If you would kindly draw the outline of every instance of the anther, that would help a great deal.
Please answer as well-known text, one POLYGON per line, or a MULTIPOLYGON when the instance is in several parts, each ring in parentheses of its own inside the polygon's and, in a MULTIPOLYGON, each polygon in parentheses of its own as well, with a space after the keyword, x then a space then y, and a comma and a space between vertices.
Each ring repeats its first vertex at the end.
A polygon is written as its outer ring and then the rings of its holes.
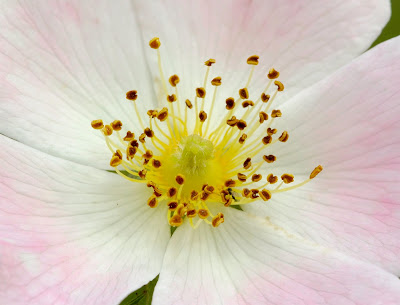
POLYGON ((270 184, 274 184, 278 181, 278 177, 273 175, 272 173, 267 176, 267 180, 270 184))
POLYGON ((143 158, 148 159, 150 160, 153 156, 153 152, 150 150, 146 150, 145 154, 143 154, 143 158))
POLYGON ((208 210, 204 209, 200 209, 199 208, 198 213, 199 218, 204 219, 208 218, 210 214, 209 214, 208 210))
POLYGON ((120 158, 118 158, 120 157, 115 155, 111 158, 110 162, 110 166, 115 167, 116 167, 122 163, 122 159, 120 158))
POLYGON ((267 103, 269 101, 270 97, 271 96, 264 93, 263 94, 262 92, 261 97, 262 102, 267 103))
POLYGON ((137 98, 138 97, 137 92, 136 90, 130 90, 132 91, 128 91, 126 94, 126 99, 133 101, 135 101, 137 98))
POLYGON ((171 103, 176 101, 177 99, 176 95, 174 94, 169 95, 167 97, 167 101, 171 103))
POLYGON ((149 207, 154 208, 158 205, 158 201, 156 196, 154 195, 153 195, 148 199, 147 204, 149 207))
POLYGON ((210 186, 206 186, 204 189, 204 191, 208 193, 208 194, 212 194, 214 192, 215 188, 213 186, 209 185, 210 186))
POLYGON ((149 41, 149 46, 154 49, 158 49, 160 47, 161 43, 158 37, 155 37, 149 41))
POLYGON ((249 97, 248 89, 246 88, 241 88, 243 89, 239 89, 239 95, 241 99, 248 99, 249 97))
POLYGON ((269 136, 267 136, 262 139, 262 143, 265 145, 267 145, 271 143, 272 141, 272 137, 268 135, 269 136))
POLYGON ((242 192, 243 197, 248 198, 250 196, 251 192, 248 188, 244 188, 243 187, 242 192))
POLYGON ((269 190, 265 189, 264 189, 260 192, 259 193, 259 194, 263 201, 269 201, 267 200, 271 199, 271 192, 269 190))
POLYGON ((152 131, 150 128, 146 128, 144 131, 144 133, 147 137, 152 138, 154 135, 153 129, 152 131))
POLYGON ((284 89, 284 85, 279 81, 274 81, 274 84, 278 87, 278 91, 283 91, 284 89))
POLYGON ((147 170, 143 169, 144 170, 141 170, 138 172, 139 176, 141 179, 145 179, 146 178, 147 170))
POLYGON ((120 150, 116 150, 116 152, 112 155, 115 156, 116 156, 122 160, 123 156, 120 150))
POLYGON ((146 134, 144 133, 143 133, 139 136, 139 140, 141 143, 145 143, 146 134))
POLYGON ((276 161, 276 156, 272 155, 264 155, 263 157, 264 161, 266 161, 268 163, 272 163, 276 161))
POLYGON ((161 161, 157 160, 158 159, 153 159, 152 162, 152 164, 154 168, 158 168, 161 167, 161 161))
POLYGON ((221 77, 214 77, 216 78, 212 79, 211 84, 214 86, 220 86, 221 84, 221 77))
POLYGON ((310 179, 312 179, 316 177, 323 169, 324 168, 320 165, 318 166, 312 171, 310 175, 310 179))
POLYGON ((227 124, 232 127, 236 126, 239 121, 235 116, 232 116, 231 118, 227 120, 227 124))
POLYGON ((268 120, 268 114, 262 111, 259 113, 259 121, 261 125, 264 121, 268 120))
POLYGON ((176 213, 182 217, 186 215, 187 209, 187 204, 185 203, 180 203, 177 208, 176 213))
POLYGON ((205 201, 209 198, 210 195, 211 194, 205 191, 202 191, 200 194, 200 200, 205 201))
POLYGON ((131 131, 127 131, 127 133, 125 137, 122 139, 125 141, 130 141, 134 140, 135 135, 131 131))
POLYGON ((213 227, 217 227, 224 222, 224 215, 222 213, 218 213, 212 220, 212 223, 213 227))
POLYGON ((277 71, 273 68, 272 67, 269 71, 268 76, 269 79, 275 79, 279 77, 279 72, 277 71))
POLYGON ((143 159, 143 165, 147 165, 148 164, 150 160, 148 159, 143 159))
POLYGON ((253 182, 257 182, 261 180, 262 179, 262 175, 260 174, 253 174, 251 179, 253 182))
POLYGON ((120 131, 122 128, 122 122, 119 120, 115 120, 111 123, 110 124, 111 126, 114 131, 120 131))
POLYGON ((259 56, 255 55, 251 56, 247 59, 247 64, 252 65, 258 65, 259 56))
POLYGON ((251 192, 251 198, 255 199, 259 197, 259 190, 257 189, 252 189, 250 190, 251 192))
POLYGON ((279 110, 272 110, 271 115, 271 117, 275 118, 277 117, 281 117, 282 115, 281 111, 279 110))
POLYGON ((135 155, 137 152, 138 148, 134 146, 129 145, 126 150, 126 155, 128 160, 129 160, 133 159, 135 155))
POLYGON ((250 100, 247 100, 243 102, 242 105, 243 108, 246 108, 250 106, 254 106, 254 102, 250 100))
POLYGON ((154 187, 154 195, 157 197, 161 197, 162 195, 162 193, 160 189, 156 187, 154 187))
POLYGON ((196 216, 197 212, 195 208, 191 207, 189 208, 188 209, 186 215, 189 218, 194 218, 196 216))
POLYGON ((206 112, 202 110, 201 112, 200 110, 199 117, 199 118, 201 122, 205 122, 207 118, 207 114, 206 112))
POLYGON ((251 167, 251 158, 249 157, 244 161, 243 166, 243 168, 247 170, 248 169, 251 167))
POLYGON ((267 130, 267 134, 271 136, 277 133, 277 129, 273 128, 268 128, 267 130))
POLYGON ((229 179, 225 181, 224 185, 227 187, 233 187, 237 184, 236 183, 234 180, 230 179, 229 179))
POLYGON ((193 108, 193 106, 189 99, 186 99, 185 103, 188 108, 191 109, 193 108))
POLYGON ((175 178, 176 182, 180 185, 181 185, 185 182, 185 178, 182 174, 178 174, 175 178))
POLYGON ((197 191, 193 190, 192 190, 190 194, 190 197, 192 201, 197 200, 199 193, 197 191))
POLYGON ((289 137, 289 135, 287 131, 284 131, 279 138, 279 141, 282 142, 287 142, 287 141, 289 137))
POLYGON ((183 221, 182 217, 177 214, 175 215, 173 215, 169 221, 169 224, 174 227, 178 227, 178 226, 182 225, 183 221))
POLYGON ((176 75, 172 75, 169 79, 169 83, 170 83, 172 87, 176 87, 176 86, 180 81, 179 77, 175 74, 176 75))
POLYGON ((247 134, 242 134, 239 139, 240 140, 238 140, 240 144, 244 144, 244 142, 245 142, 247 138, 247 134))
POLYGON ((226 101, 226 108, 227 110, 231 110, 235 107, 235 103, 234 99, 230 97, 231 98, 227 98, 226 101))
POLYGON ((112 127, 109 125, 105 125, 102 130, 102 131, 105 136, 109 136, 112 135, 113 131, 112 127))
POLYGON ((244 182, 247 180, 247 176, 245 174, 239 173, 237 175, 239 181, 244 182))
POLYGON ((165 107, 163 108, 158 112, 157 117, 160 121, 165 121, 167 119, 168 115, 168 108, 165 107))
POLYGON ((285 184, 288 184, 293 182, 294 180, 294 176, 290 174, 285 173, 285 174, 282 175, 281 178, 285 184))
POLYGON ((168 205, 168 209, 171 211, 175 211, 178 205, 178 202, 176 201, 171 201, 166 205, 168 205))
POLYGON ((170 198, 174 197, 177 193, 177 188, 173 187, 172 187, 170 188, 169 188, 167 192, 167 196, 170 198))
POLYGON ((154 118, 157 117, 158 113, 158 111, 156 110, 149 110, 148 109, 147 114, 150 118, 154 118))
POLYGON ((237 126, 239 130, 243 130, 247 127, 247 123, 243 120, 239 120, 236 125, 237 126))
POLYGON ((104 126, 103 121, 99 119, 100 120, 93 120, 91 123, 92 128, 97 129, 102 129, 104 126))
POLYGON ((213 64, 217 61, 214 59, 210 59, 206 61, 205 64, 207 66, 212 66, 212 64, 213 64))
POLYGON ((139 142, 138 144, 137 140, 133 140, 128 144, 131 146, 135 147, 139 147, 139 142))
POLYGON ((206 94, 206 90, 204 88, 200 87, 201 88, 196 88, 196 93, 197 97, 202 98, 204 98, 206 94))

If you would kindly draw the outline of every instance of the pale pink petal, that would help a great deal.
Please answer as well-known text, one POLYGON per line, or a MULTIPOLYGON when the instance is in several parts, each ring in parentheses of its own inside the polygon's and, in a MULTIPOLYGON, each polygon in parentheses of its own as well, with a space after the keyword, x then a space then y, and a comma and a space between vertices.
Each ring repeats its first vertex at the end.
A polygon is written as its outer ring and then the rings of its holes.
POLYGON ((225 222, 216 229, 203 223, 196 231, 189 226, 180 228, 175 232, 168 246, 167 252, 153 298, 153 305, 187 305, 217 305, 221 304, 232 305, 244 304, 251 305, 345 305, 397 305, 400 297, 400 282, 396 277, 377 267, 357 260, 330 249, 324 248, 305 240, 291 236, 281 229, 264 220, 233 209, 225 209, 225 222))
POLYGON ((102 119, 107 123, 119 118, 130 129, 139 130, 132 107, 125 99, 126 92, 136 88, 139 92, 139 103, 145 103, 149 108, 155 103, 154 95, 147 70, 144 62, 140 37, 130 1, 126 0, 115 3, 103 0, 74 1, 66 0, 54 1, 41 0, 37 1, 0 1, 0 118, 2 122, 0 132, 12 138, 50 154, 78 162, 104 168, 108 162, 109 155, 100 133, 91 130, 90 122, 95 119, 102 119))
POLYGON ((296 182, 300 182, 307 177, 313 168, 319 164, 325 167, 323 172, 306 187, 283 194, 276 194, 268 204, 248 205, 244 210, 270 217, 271 221, 294 232, 324 245, 337 248, 342 251, 377 264, 400 276, 400 112, 400 89, 399 85, 400 73, 400 38, 395 38, 378 46, 339 71, 331 77, 317 84, 287 103, 282 109, 283 114, 279 126, 288 125, 290 137, 288 142, 279 146, 276 151, 277 161, 269 170, 275 173, 294 172, 296 182))
MULTIPOLYGON (((246 60, 250 55, 256 54, 260 55, 260 64, 257 68, 249 88, 251 100, 257 98, 252 95, 254 89, 264 87, 267 81, 266 75, 269 68, 274 67, 281 72, 281 80, 288 86, 283 98, 287 98, 330 73, 367 49, 378 35, 390 16, 390 2, 373 0, 351 1, 344 0, 324 1, 261 0, 257 1, 240 0, 208 1, 193 1, 176 0, 172 1, 134 1, 136 11, 145 44, 155 35, 161 38, 161 53, 167 77, 177 72, 181 79, 180 87, 181 97, 193 99, 196 87, 202 86, 206 68, 203 62, 210 58, 216 59, 216 63, 211 69, 210 77, 221 76, 223 85, 218 89, 222 100, 232 95, 237 95, 237 90, 245 86, 249 71, 246 60)), ((153 70, 154 79, 159 79, 157 57, 150 49, 146 54, 149 59, 149 68, 153 70)))
POLYGON ((146 187, 127 182, 117 175, 77 164, 50 156, 9 139, 0 137, 0 158, 2 162, 0 173, 0 296, 2 304, 33 304, 48 305, 97 304, 102 305, 117 304, 128 294, 154 278, 159 273, 162 260, 169 237, 169 229, 163 208, 151 210, 146 204, 146 199, 149 195, 146 187))

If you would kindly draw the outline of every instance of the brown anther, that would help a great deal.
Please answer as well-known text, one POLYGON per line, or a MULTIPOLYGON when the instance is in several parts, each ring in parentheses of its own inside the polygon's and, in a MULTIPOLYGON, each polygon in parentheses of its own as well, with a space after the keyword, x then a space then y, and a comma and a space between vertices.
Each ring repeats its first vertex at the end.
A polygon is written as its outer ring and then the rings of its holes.
POLYGON ((110 162, 110 166, 115 167, 116 167, 122 163, 122 159, 120 158, 118 158, 120 157, 115 155, 111 158, 110 162))
POLYGON ((122 122, 119 120, 115 120, 111 123, 110 124, 110 125, 114 131, 120 131, 122 128, 122 122))
POLYGON ((209 185, 207 184, 203 184, 202 189, 203 190, 209 185))
POLYGON ((154 135, 153 129, 152 131, 150 128, 146 128, 144 131, 144 133, 147 137, 152 138, 154 135))
POLYGON ((169 222, 170 226, 176 227, 180 227, 178 226, 182 225, 183 221, 182 217, 176 214, 177 215, 173 215, 170 219, 169 222))
POLYGON ((143 159, 143 165, 147 165, 148 164, 150 160, 148 159, 143 159))
POLYGON ((239 121, 235 116, 232 116, 231 118, 227 120, 227 124, 232 127, 236 126, 239 121))
POLYGON ((247 134, 242 134, 238 141, 239 141, 240 144, 244 144, 244 143, 247 138, 247 134))
POLYGON ((319 165, 311 172, 310 177, 310 179, 312 179, 316 177, 323 169, 324 168, 320 165, 319 165))
POLYGON ((252 55, 254 56, 250 56, 247 60, 247 64, 252 65, 258 65, 259 56, 257 55, 252 55))
POLYGON ((158 111, 156 110, 149 110, 148 109, 147 114, 150 118, 154 118, 157 117, 158 113, 158 111))
POLYGON ((186 99, 185 103, 188 108, 191 109, 193 108, 193 106, 191 102, 189 101, 191 100, 186 99))
POLYGON ((267 136, 262 139, 262 143, 265 145, 267 145, 271 143, 272 141, 272 137, 268 135, 269 136, 267 136))
POLYGON ((193 190, 192 190, 190 194, 190 197, 192 201, 197 200, 199 193, 197 191, 193 190))
POLYGON ((146 185, 146 186, 150 188, 150 187, 153 188, 157 185, 152 181, 148 181, 146 185))
POLYGON ((127 133, 125 137, 122 139, 125 141, 130 141, 134 140, 135 135, 133 135, 135 134, 129 131, 127 131, 127 133))
POLYGON ((218 213, 217 215, 213 217, 212 222, 213 227, 217 227, 224 222, 224 215, 222 213, 218 213))
POLYGON ((246 168, 246 170, 250 168, 252 163, 251 162, 251 158, 249 157, 244 161, 243 166, 245 170, 246 168))
POLYGON ((234 200, 232 196, 233 195, 228 194, 230 195, 225 196, 224 206, 227 207, 228 207, 232 204, 234 200))
POLYGON ((214 86, 220 86, 221 84, 221 77, 214 77, 216 78, 212 79, 211 84, 214 86))
POLYGON ((250 100, 247 100, 243 102, 242 105, 243 108, 246 108, 250 106, 254 106, 254 102, 250 100))
POLYGON ((167 101, 171 103, 176 101, 177 99, 176 95, 174 94, 169 95, 167 97, 167 101))
POLYGON ((137 140, 133 140, 128 144, 131 146, 135 147, 139 147, 139 142, 138 144, 137 140))
POLYGON ((178 202, 176 201, 169 201, 167 205, 169 210, 171 211, 175 211, 178 206, 178 202))
POLYGON ((213 64, 217 61, 214 59, 210 59, 206 61, 205 64, 207 66, 212 66, 212 64, 213 64))
POLYGON ((176 213, 177 214, 181 216, 182 217, 186 215, 187 209, 187 203, 180 203, 177 208, 176 213))
POLYGON ((185 177, 183 175, 179 174, 175 177, 176 182, 180 185, 184 184, 185 180, 185 177))
POLYGON ((287 141, 289 137, 289 135, 287 131, 284 131, 279 138, 279 141, 282 142, 287 142, 287 141))
POLYGON ((236 183, 234 180, 230 179, 229 179, 225 181, 224 185, 227 187, 233 187, 237 184, 236 183))
POLYGON ((271 192, 269 190, 265 189, 263 189, 259 194, 263 201, 269 201, 267 200, 271 199, 271 192))
POLYGON ((223 189, 223 190, 220 191, 220 194, 222 202, 226 202, 227 200, 227 196, 231 195, 230 194, 228 190, 223 189))
POLYGON ((128 91, 126 94, 126 99, 134 101, 137 99, 138 95, 137 96, 137 91, 135 90, 130 90, 132 91, 128 91))
POLYGON ((269 79, 275 79, 279 77, 279 72, 277 71, 273 68, 272 67, 269 71, 268 76, 269 79))
POLYGON ((192 218, 196 216, 197 214, 197 212, 195 208, 191 207, 189 208, 188 209, 186 215, 188 218, 192 218))
POLYGON ((259 121, 261 125, 264 121, 268 120, 268 114, 262 111, 259 113, 259 121))
POLYGON ((226 107, 224 107, 228 110, 232 110, 235 106, 235 101, 234 99, 230 97, 231 98, 227 98, 226 101, 226 107))
POLYGON ((156 196, 154 195, 152 195, 147 201, 147 205, 152 208, 154 208, 158 205, 158 201, 156 196))
POLYGON ((145 154, 143 154, 143 158, 148 159, 150 160, 153 156, 153 152, 150 150, 146 150, 145 154))
POLYGON ((144 169, 142 170, 141 170, 138 172, 139 176, 141 179, 145 179, 147 172, 148 171, 144 169))
POLYGON ((241 99, 248 99, 249 97, 248 89, 246 88, 241 88, 243 89, 239 89, 239 95, 241 99))
POLYGON ((207 118, 207 114, 206 112, 202 110, 201 112, 200 110, 199 116, 200 122, 205 122, 207 118))
POLYGON ((204 98, 206 94, 206 90, 204 88, 200 87, 198 88, 196 88, 196 93, 197 97, 202 98, 204 98))
POLYGON ((120 150, 116 150, 116 151, 113 155, 113 156, 117 156, 118 157, 122 160, 123 156, 120 150))
POLYGON ((161 43, 158 37, 156 37, 152 38, 149 42, 149 46, 153 49, 158 49, 160 47, 161 43))
POLYGON ((173 187, 172 187, 170 188, 169 188, 167 192, 167 196, 170 198, 174 197, 177 193, 177 188, 173 187))
POLYGON ((243 130, 247 127, 247 123, 243 120, 239 120, 236 125, 237 126, 239 130, 243 130))
POLYGON ((250 190, 251 192, 251 196, 249 196, 253 199, 255 199, 259 197, 259 190, 257 189, 252 189, 250 190))
POLYGON ((112 127, 109 125, 105 125, 102 130, 102 131, 105 136, 109 136, 112 135, 113 131, 112 127))
POLYGON ((152 162, 152 164, 154 168, 158 168, 161 167, 161 161, 157 160, 158 159, 153 159, 152 162))
POLYGON ((270 97, 271 96, 264 93, 262 93, 261 96, 262 103, 263 101, 265 103, 269 101, 270 97))
POLYGON ((162 196, 162 192, 159 188, 155 187, 154 188, 154 195, 157 197, 161 197, 162 196))
POLYGON ((261 180, 262 179, 262 175, 260 174, 253 174, 251 179, 253 182, 257 182, 261 180))
POLYGON ((165 121, 167 119, 168 115, 168 108, 165 107, 163 108, 158 112, 157 117, 160 121, 165 121))
POLYGON ((250 196, 251 192, 248 188, 244 188, 243 187, 242 192, 243 197, 248 198, 250 196))
POLYGON ((276 184, 274 183, 278 182, 278 177, 273 175, 272 173, 267 176, 267 181, 271 184, 276 184))
POLYGON ((139 136, 139 140, 141 143, 145 143, 146 134, 144 133, 143 133, 139 136))
POLYGON ((126 155, 128 160, 129 160, 133 159, 135 155, 137 152, 138 148, 134 146, 129 145, 126 150, 126 155))
POLYGON ((210 194, 212 194, 214 192, 215 188, 213 186, 209 185, 210 186, 206 186, 204 189, 204 191, 210 194))
POLYGON ((281 111, 279 110, 272 110, 271 115, 271 117, 275 118, 277 117, 281 117, 282 115, 281 111))
POLYGON ((199 208, 198 213, 199 218, 204 219, 208 218, 210 214, 209 214, 208 210, 204 209, 200 209, 199 208))
POLYGON ((172 87, 176 87, 176 86, 180 81, 179 77, 175 74, 173 75, 169 78, 169 83, 170 83, 172 87))
POLYGON ((247 180, 247 176, 245 174, 239 173, 237 175, 239 181, 244 182, 247 180))
POLYGON ((280 91, 283 91, 284 89, 284 85, 279 81, 274 81, 274 83, 277 87, 279 92, 280 91))
POLYGON ((268 128, 267 130, 267 134, 271 136, 277 133, 277 129, 273 128, 275 129, 271 128, 268 128))
POLYGON ((205 191, 202 191, 200 194, 200 200, 205 201, 209 198, 210 195, 211 194, 205 191))
POLYGON ((285 184, 288 184, 293 182, 294 180, 294 176, 292 174, 288 174, 286 173, 282 175, 281 178, 285 184))
POLYGON ((264 155, 263 157, 264 161, 266 161, 268 163, 272 163, 276 161, 276 156, 272 155, 264 155))
POLYGON ((97 129, 102 129, 104 126, 103 121, 99 119, 100 120, 93 120, 91 123, 92 128, 97 129))

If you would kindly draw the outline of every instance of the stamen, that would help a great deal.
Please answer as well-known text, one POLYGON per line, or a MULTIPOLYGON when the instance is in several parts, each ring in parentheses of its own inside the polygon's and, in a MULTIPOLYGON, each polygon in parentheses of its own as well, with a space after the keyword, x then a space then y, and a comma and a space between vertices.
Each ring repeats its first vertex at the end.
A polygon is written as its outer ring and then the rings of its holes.
POLYGON ((101 129, 105 126, 104 125, 102 120, 93 120, 91 123, 92 128, 97 129, 101 129))

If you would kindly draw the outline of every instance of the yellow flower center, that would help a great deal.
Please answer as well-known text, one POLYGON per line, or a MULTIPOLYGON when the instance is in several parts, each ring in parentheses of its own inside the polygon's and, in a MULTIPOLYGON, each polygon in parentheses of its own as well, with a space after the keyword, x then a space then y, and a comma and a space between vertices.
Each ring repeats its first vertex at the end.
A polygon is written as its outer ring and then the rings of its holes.
POLYGON ((268 170, 268 164, 276 161, 277 157, 271 154, 266 154, 258 158, 259 154, 278 142, 286 143, 290 137, 287 131, 278 132, 273 126, 274 120, 282 116, 281 110, 270 108, 278 93, 284 91, 284 85, 278 80, 279 72, 272 68, 268 73, 268 81, 264 90, 254 94, 255 100, 251 100, 248 88, 259 59, 257 55, 250 56, 247 61, 251 68, 245 87, 238 89, 236 98, 230 97, 225 99, 226 116, 212 129, 210 124, 218 96, 217 89, 222 83, 221 77, 216 77, 211 80, 213 94, 208 94, 207 89, 210 67, 216 62, 213 58, 206 61, 206 71, 203 86, 194 89, 194 103, 180 98, 178 87, 180 80, 177 75, 169 76, 170 90, 163 72, 160 49, 161 44, 158 38, 153 38, 149 43, 150 47, 157 50, 159 72, 165 98, 166 107, 148 110, 148 125, 144 124, 145 119, 139 115, 137 108, 138 92, 134 90, 127 92, 126 97, 132 104, 142 130, 139 136, 128 130, 125 137, 121 137, 122 123, 119 119, 105 126, 101 120, 92 120, 92 127, 101 131, 112 154, 110 164, 121 177, 136 183, 143 183, 153 190, 153 195, 146 201, 150 208, 156 208, 161 203, 166 204, 168 208, 167 218, 171 226, 181 226, 186 220, 196 229, 203 221, 215 227, 224 222, 224 215, 218 210, 222 206, 242 205, 258 200, 269 201, 273 194, 291 190, 307 183, 322 171, 322 166, 317 166, 311 173, 309 179, 291 186, 281 187, 294 182, 294 176, 288 173, 281 175, 280 179, 268 170), (204 105, 208 100, 210 104, 209 113, 205 112, 204 105))

